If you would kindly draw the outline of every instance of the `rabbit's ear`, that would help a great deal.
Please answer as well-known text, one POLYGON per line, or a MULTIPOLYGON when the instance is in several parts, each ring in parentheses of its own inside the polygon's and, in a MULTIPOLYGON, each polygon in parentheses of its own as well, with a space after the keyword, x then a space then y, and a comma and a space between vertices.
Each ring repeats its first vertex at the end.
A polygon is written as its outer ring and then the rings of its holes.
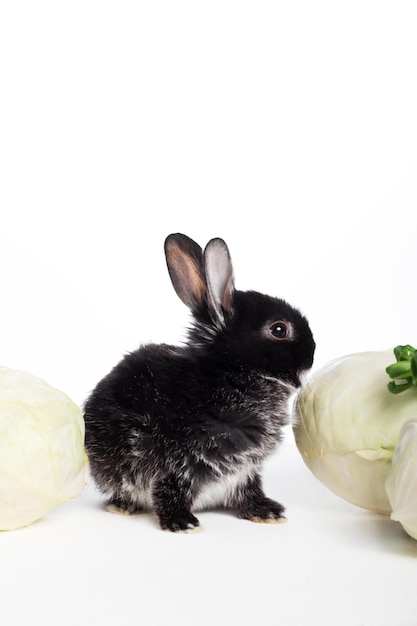
POLYGON ((207 291, 208 303, 213 317, 213 321, 218 322, 222 325, 224 322, 224 312, 231 314, 233 310, 234 288, 233 269, 230 254, 226 244, 221 238, 214 238, 207 245, 204 252, 204 261, 207 285, 207 291))
POLYGON ((201 307, 205 300, 207 289, 205 279, 203 264, 203 253, 201 248, 198 244, 188 237, 179 233, 169 235, 165 241, 165 253, 169 273, 172 283, 177 294, 180 298, 191 310, 195 310, 201 307))

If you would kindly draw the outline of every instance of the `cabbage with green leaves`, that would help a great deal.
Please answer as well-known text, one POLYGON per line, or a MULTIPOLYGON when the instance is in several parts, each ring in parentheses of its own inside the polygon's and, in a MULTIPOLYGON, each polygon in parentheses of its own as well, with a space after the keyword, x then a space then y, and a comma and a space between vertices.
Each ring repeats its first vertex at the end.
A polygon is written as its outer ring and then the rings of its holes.
POLYGON ((87 458, 84 447, 84 422, 81 410, 68 396, 40 379, 25 372, 0 367, 0 530, 12 530, 26 526, 41 518, 54 508, 75 497, 86 485, 88 477, 87 458))
POLYGON ((400 432, 406 422, 417 415, 417 390, 414 386, 417 381, 417 356, 412 346, 398 346, 394 352, 397 362, 393 363, 392 350, 359 353, 347 355, 334 360, 314 373, 297 395, 294 406, 293 427, 297 447, 305 463, 316 477, 336 494, 357 506, 387 515, 392 514, 392 496, 390 502, 385 485, 391 469, 394 452, 400 440, 400 432), (387 385, 387 373, 392 379, 387 385))

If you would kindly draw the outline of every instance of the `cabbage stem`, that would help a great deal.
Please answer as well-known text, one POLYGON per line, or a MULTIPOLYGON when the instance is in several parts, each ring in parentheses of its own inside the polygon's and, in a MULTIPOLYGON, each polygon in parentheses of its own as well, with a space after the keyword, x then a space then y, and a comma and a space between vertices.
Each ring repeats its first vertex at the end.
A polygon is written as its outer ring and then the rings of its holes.
POLYGON ((386 372, 392 380, 387 385, 389 391, 394 394, 400 393, 414 386, 417 386, 417 352, 415 348, 408 344, 404 346, 400 345, 394 348, 394 355, 397 361, 386 368, 386 372))

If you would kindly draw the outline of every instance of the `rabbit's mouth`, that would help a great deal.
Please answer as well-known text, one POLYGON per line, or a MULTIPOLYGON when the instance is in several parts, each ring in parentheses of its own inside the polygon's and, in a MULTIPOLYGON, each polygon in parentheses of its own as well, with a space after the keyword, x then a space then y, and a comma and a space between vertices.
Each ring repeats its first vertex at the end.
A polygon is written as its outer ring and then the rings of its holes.
POLYGON ((291 375, 290 376, 290 383, 293 386, 294 390, 299 388, 302 384, 300 376, 303 375, 296 372, 291 375))
POLYGON ((295 390, 303 386, 306 380, 308 373, 309 369, 303 369, 298 371, 287 373, 285 380, 295 390))

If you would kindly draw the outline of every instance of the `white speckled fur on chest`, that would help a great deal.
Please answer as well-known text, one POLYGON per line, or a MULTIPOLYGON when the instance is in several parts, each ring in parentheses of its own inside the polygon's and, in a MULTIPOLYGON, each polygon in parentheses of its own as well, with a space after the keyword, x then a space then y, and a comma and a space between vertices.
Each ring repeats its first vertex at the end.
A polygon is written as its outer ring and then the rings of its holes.
MULTIPOLYGON (((257 470, 251 463, 235 472, 226 474, 216 478, 204 484, 196 496, 192 499, 191 506, 192 510, 202 510, 219 507, 227 507, 232 501, 236 501, 238 487, 257 470)), ((153 510, 152 490, 153 484, 152 480, 146 489, 141 488, 137 485, 127 480, 123 480, 122 487, 125 494, 129 494, 131 501, 139 505, 145 510, 153 510)))
POLYGON ((204 485, 201 490, 194 499, 192 505, 192 509, 196 511, 218 507, 226 507, 230 504, 232 500, 236 501, 236 495, 239 485, 246 482, 246 479, 255 471, 252 466, 246 466, 235 472, 224 475, 209 482, 204 485))

